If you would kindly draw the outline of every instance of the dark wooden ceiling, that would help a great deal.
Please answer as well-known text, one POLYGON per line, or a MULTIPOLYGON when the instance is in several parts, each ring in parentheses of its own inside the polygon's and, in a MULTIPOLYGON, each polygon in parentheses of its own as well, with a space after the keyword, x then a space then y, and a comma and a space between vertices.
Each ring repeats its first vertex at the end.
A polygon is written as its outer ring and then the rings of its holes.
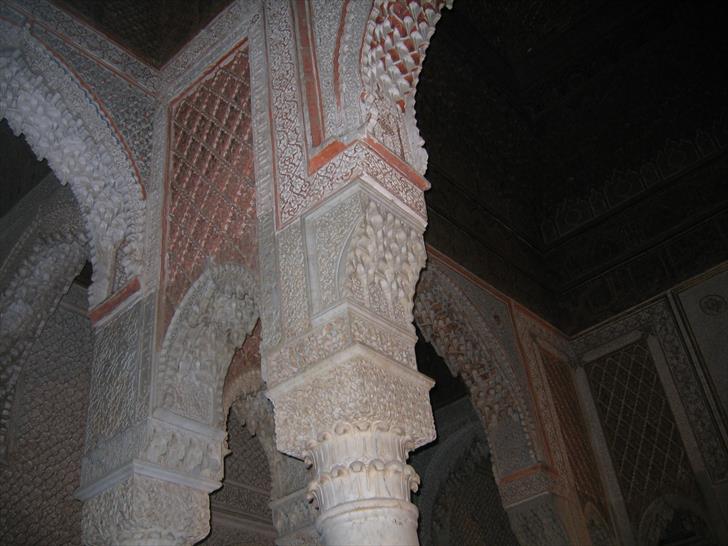
POLYGON ((169 60, 225 7, 233 0, 52 0, 59 6, 84 20, 148 64, 158 68, 162 66, 169 60))
POLYGON ((568 332, 575 332, 631 306, 728 257, 728 41, 726 37, 728 6, 723 1, 651 0, 620 2, 601 0, 494 0, 487 2, 456 2, 452 11, 445 11, 429 48, 417 92, 417 119, 431 159, 427 175, 433 186, 427 196, 430 220, 427 240, 500 289, 537 310, 568 332))

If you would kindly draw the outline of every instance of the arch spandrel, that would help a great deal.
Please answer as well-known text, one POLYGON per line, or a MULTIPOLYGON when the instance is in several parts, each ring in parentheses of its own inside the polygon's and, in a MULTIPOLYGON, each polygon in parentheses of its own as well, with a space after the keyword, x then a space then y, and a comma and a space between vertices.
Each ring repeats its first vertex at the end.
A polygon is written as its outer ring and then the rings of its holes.
POLYGON ((93 267, 93 283, 90 288, 90 303, 93 308, 109 296, 113 290, 141 273, 144 212, 144 193, 122 145, 99 106, 86 92, 76 78, 27 31, 0 20, 0 117, 6 118, 13 132, 23 135, 38 158, 45 158, 61 183, 70 185, 83 215, 93 267), (120 271, 124 279, 114 279, 120 271))

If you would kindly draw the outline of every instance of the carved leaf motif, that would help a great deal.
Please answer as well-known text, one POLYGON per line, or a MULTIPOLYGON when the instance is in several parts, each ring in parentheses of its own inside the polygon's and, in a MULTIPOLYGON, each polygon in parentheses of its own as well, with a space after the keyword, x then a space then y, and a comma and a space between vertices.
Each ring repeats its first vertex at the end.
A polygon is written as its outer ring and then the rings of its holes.
POLYGON ((425 262, 426 256, 421 234, 371 198, 365 206, 364 218, 353 234, 350 246, 343 291, 344 295, 371 309, 378 314, 395 322, 409 325, 412 321, 412 299, 419 272, 425 262))

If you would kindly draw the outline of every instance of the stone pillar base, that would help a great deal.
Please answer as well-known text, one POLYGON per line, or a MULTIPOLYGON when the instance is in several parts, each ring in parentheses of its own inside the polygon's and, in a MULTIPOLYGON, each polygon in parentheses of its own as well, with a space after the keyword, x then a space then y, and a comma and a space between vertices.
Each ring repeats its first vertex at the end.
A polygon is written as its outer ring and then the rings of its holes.
POLYGON ((342 504, 322 514, 317 520, 316 524, 325 545, 350 546, 415 546, 419 544, 417 534, 418 509, 410 502, 394 499, 369 499, 342 504))

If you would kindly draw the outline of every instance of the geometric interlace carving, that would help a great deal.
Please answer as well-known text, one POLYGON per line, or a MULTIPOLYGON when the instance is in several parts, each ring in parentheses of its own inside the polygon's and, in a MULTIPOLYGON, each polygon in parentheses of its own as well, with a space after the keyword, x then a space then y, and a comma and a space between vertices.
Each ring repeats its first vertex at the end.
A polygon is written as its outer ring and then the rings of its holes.
POLYGON ((586 496, 602 509, 602 514, 606 513, 601 481, 597 472, 597 466, 589 438, 588 431, 578 399, 572 376, 572 372, 567 362, 546 350, 540 349, 542 359, 548 383, 553 399, 553 403, 557 415, 568 457, 575 481, 575 486, 579 493, 586 496))
POLYGON ((217 67, 174 107, 172 114, 170 197, 168 221, 166 279, 166 318, 170 320, 178 303, 203 270, 209 256, 220 264, 232 262, 246 266, 249 271, 256 271, 257 240, 255 214, 255 190, 251 126, 248 48, 243 46, 223 64, 217 67))
POLYGON ((642 339, 591 363, 586 368, 587 375, 614 467, 632 524, 636 528, 644 511, 654 499, 665 494, 676 494, 688 497, 694 492, 694 479, 683 444, 646 340, 642 339))
POLYGON ((439 546, 449 544, 455 546, 474 546, 485 544, 492 546, 515 546, 517 541, 514 535, 507 515, 504 509, 492 470, 492 463, 485 446, 477 439, 469 447, 439 492, 433 513, 432 530, 433 543, 439 546))

